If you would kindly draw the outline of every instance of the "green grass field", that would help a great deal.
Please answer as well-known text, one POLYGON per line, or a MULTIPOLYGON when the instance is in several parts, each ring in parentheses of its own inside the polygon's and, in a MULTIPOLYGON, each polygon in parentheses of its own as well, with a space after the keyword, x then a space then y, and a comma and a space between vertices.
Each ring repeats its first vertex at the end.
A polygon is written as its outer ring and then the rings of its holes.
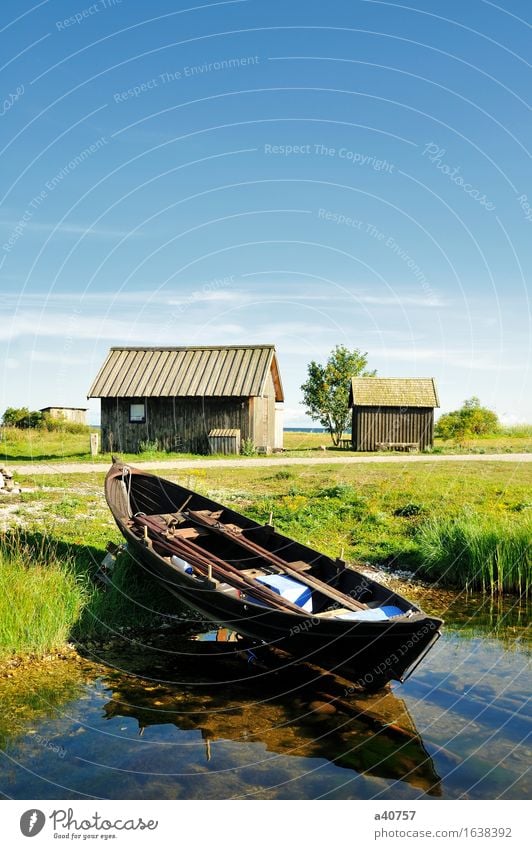
MULTIPOLYGON (((522 426, 518 428, 510 428, 497 435, 464 440, 459 443, 451 440, 434 439, 434 453, 528 453, 532 451, 532 426, 522 426)), ((345 452, 345 449, 335 449, 328 434, 320 433, 294 432, 290 431, 284 433, 284 447, 287 452, 299 452, 320 450, 320 446, 325 445, 328 450, 340 451, 344 453, 356 453, 354 452, 345 452)), ((350 438, 350 434, 345 434, 346 438, 350 438)))
MULTIPOLYGON (((11 464, 33 462, 92 462, 96 459, 103 461, 110 460, 110 454, 102 454, 97 458, 93 458, 90 453, 89 431, 80 434, 9 428, 0 428, 0 463, 11 464)), ((435 440, 433 453, 532 453, 532 427, 522 426, 496 436, 463 441, 459 444, 451 441, 435 440)), ((290 432, 284 433, 284 455, 289 456, 324 456, 323 445, 333 456, 361 456, 358 452, 334 447, 329 436, 324 433, 290 432)), ((201 455, 169 453, 158 451, 152 451, 139 454, 122 454, 123 459, 131 462, 147 460, 170 459, 193 459, 201 455)))
POLYGON ((6 463, 22 461, 83 460, 90 456, 90 442, 89 433, 63 433, 59 431, 42 431, 38 429, 31 429, 23 430, 15 428, 0 428, 0 461, 6 463))

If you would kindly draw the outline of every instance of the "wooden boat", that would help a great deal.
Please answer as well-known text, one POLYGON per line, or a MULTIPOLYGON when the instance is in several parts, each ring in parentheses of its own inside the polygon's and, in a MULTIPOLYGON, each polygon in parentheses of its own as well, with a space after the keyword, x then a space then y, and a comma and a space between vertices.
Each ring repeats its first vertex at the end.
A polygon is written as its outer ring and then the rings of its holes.
POLYGON ((261 645, 274 645, 296 657, 334 669, 347 669, 365 689, 376 690, 392 679, 404 682, 440 636, 441 619, 428 615, 395 592, 344 564, 278 533, 271 524, 262 525, 187 488, 115 460, 105 480, 106 499, 117 524, 127 542, 128 551, 139 567, 146 569, 176 597, 210 621, 223 625, 261 645))

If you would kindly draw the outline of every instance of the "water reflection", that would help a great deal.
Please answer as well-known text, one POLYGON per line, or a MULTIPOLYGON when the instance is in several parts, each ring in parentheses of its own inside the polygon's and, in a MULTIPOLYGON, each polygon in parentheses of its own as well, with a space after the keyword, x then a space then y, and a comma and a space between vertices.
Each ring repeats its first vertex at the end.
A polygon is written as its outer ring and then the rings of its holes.
POLYGON ((0 792, 12 798, 168 798, 205 799, 245 797, 290 799, 327 797, 352 799, 481 798, 527 798, 531 792, 526 776, 532 754, 530 747, 528 622, 525 609, 509 599, 501 605, 479 596, 464 600, 438 593, 422 600, 425 610, 432 603, 447 621, 443 637, 407 684, 370 696, 351 691, 345 679, 305 663, 292 663, 280 654, 256 662, 225 632, 200 635, 170 628, 134 645, 122 639, 92 649, 90 656, 7 671, 0 680, 0 792))
POLYGON ((166 657, 155 647, 145 647, 124 657, 123 649, 107 652, 106 667, 87 660, 49 666, 0 682, 3 711, 3 761, 0 788, 7 796, 45 798, 107 797, 214 798, 240 797, 253 794, 263 798, 307 795, 312 784, 316 795, 343 781, 343 776, 404 782, 418 793, 441 796, 440 779, 404 701, 390 691, 371 696, 345 693, 351 682, 306 663, 293 663, 283 655, 276 656, 270 669, 256 663, 224 632, 193 637, 173 637, 174 651, 166 657), (127 661, 127 673, 117 667, 127 661), (290 790, 282 790, 284 784, 294 784, 290 790))
MULTIPOLYGON (((228 684, 212 678, 208 687, 204 677, 200 683, 189 682, 185 691, 177 691, 174 685, 134 679, 121 679, 113 688, 113 698, 103 707, 106 718, 128 717, 137 720, 140 736, 147 728, 169 723, 183 731, 199 730, 203 742, 206 762, 211 760, 211 741, 225 740, 248 745, 258 741, 271 753, 302 758, 323 758, 340 768, 388 779, 404 781, 432 796, 441 795, 439 778, 404 701, 389 691, 373 696, 345 693, 352 686, 351 682, 306 663, 294 663, 278 657, 278 664, 267 673, 239 668, 240 678, 228 684)), ((199 654, 203 671, 214 657, 220 673, 220 657, 224 657, 225 672, 235 662, 240 664, 248 662, 236 646, 233 658, 225 637, 225 631, 203 635, 199 654)), ((180 670, 190 676, 199 656, 192 652, 185 661, 180 659, 180 670)))

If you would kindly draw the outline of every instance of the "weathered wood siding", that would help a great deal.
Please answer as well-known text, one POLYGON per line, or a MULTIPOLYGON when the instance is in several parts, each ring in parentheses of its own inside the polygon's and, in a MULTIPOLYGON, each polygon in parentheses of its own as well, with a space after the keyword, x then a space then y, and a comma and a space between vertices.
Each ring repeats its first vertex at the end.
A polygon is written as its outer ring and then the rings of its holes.
POLYGON ((214 454, 231 455, 240 454, 241 448, 241 437, 240 430, 233 429, 231 430, 219 430, 211 431, 208 438, 209 439, 210 453, 214 454))
POLYGON ((138 452, 140 442, 157 442, 161 450, 204 453, 209 453, 208 433, 215 428, 240 428, 242 440, 250 436, 250 398, 101 398, 101 431, 103 452, 138 452), (146 419, 145 423, 131 423, 129 419, 130 403, 145 403, 146 419))
POLYGON ((358 451, 370 451, 377 450, 377 443, 416 443, 421 451, 433 446, 434 418, 433 408, 400 407, 376 407, 354 406, 352 421, 352 439, 354 449, 358 451))
POLYGON ((278 450, 283 449, 284 443, 284 431, 283 427, 284 423, 284 410, 281 404, 275 404, 275 430, 274 449, 278 450))
POLYGON ((86 424, 86 411, 83 409, 57 408, 49 407, 42 411, 48 413, 51 418, 79 424, 86 424))
POLYGON ((251 421, 251 431, 253 440, 256 447, 269 453, 272 451, 275 445, 275 389, 271 371, 266 381, 263 395, 250 399, 252 412, 251 421))

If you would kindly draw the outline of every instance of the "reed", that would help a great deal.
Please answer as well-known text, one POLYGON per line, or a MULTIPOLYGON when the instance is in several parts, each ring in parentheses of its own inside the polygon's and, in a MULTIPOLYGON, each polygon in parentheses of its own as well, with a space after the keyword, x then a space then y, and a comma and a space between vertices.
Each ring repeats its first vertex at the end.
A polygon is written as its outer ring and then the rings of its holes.
POLYGON ((479 516, 473 513, 465 513, 457 517, 434 517, 422 523, 418 529, 415 537, 420 563, 419 574, 440 582, 469 589, 479 589, 493 593, 516 592, 522 595, 529 594, 531 587, 531 577, 530 542, 532 538, 532 519, 529 515, 514 517, 479 516))
POLYGON ((73 627, 80 615, 88 596, 87 583, 76 571, 72 560, 59 556, 56 547, 44 537, 38 545, 31 545, 19 531, 0 534, 0 658, 16 653, 41 655, 63 646, 68 640, 73 627))
POLYGON ((517 424, 508 426, 502 428, 501 433, 506 436, 510 437, 519 438, 532 437, 532 424, 521 423, 517 424))

